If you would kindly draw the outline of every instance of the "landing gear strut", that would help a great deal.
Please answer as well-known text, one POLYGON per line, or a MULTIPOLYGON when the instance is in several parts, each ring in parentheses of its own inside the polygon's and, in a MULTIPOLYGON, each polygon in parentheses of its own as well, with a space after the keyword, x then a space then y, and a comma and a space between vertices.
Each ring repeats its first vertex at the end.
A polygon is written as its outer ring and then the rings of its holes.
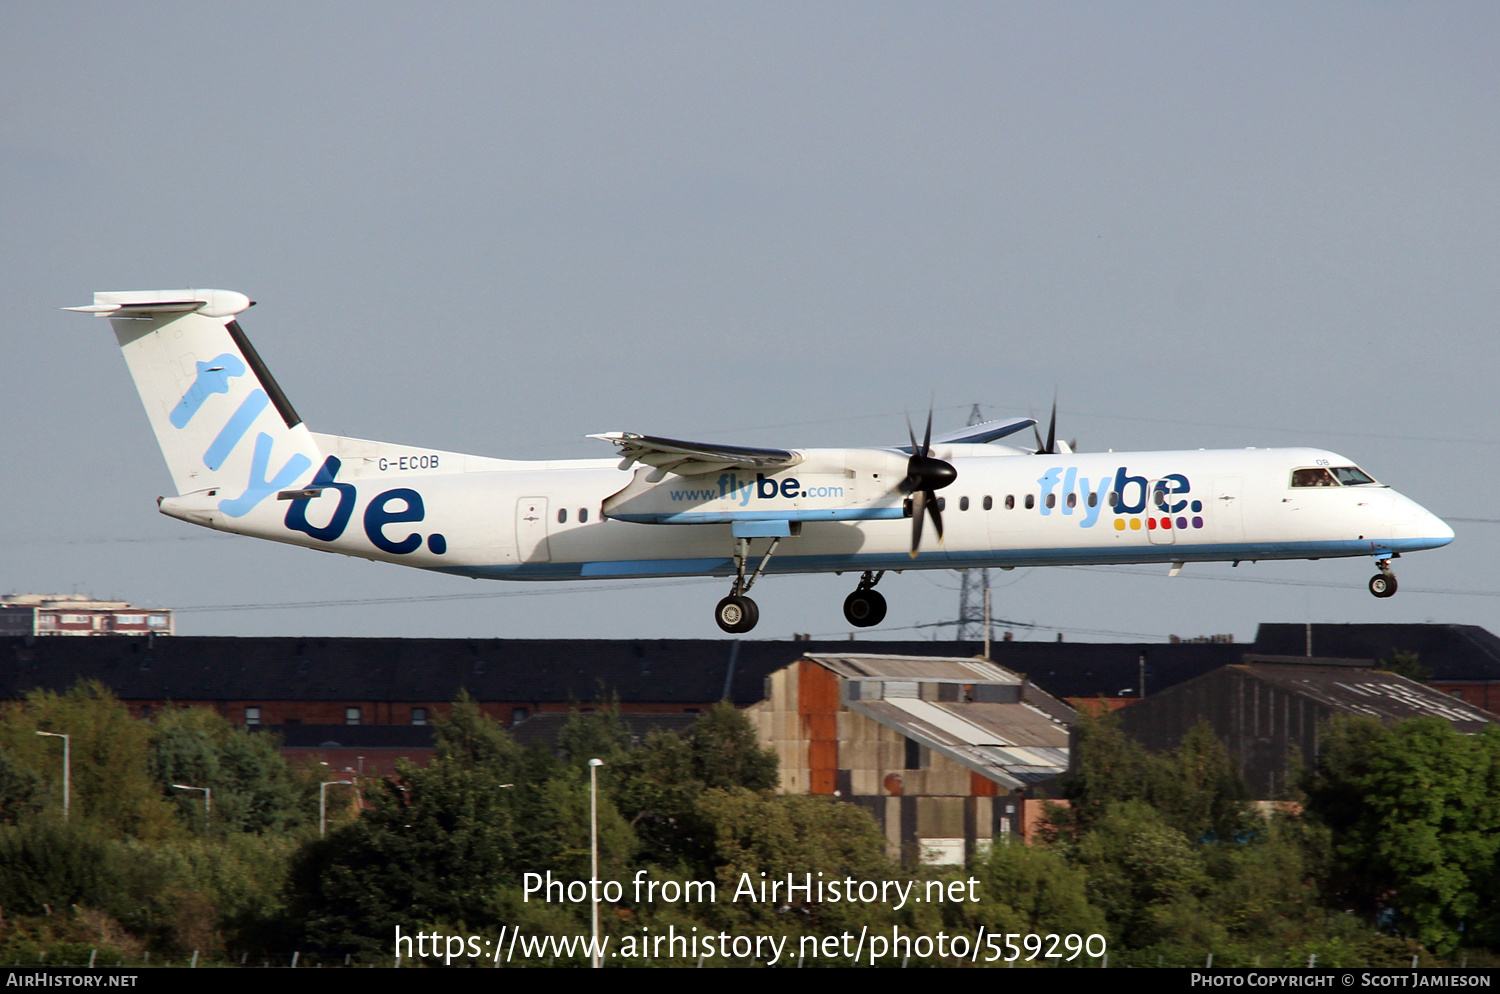
POLYGON ((843 606, 844 614, 847 621, 857 627, 871 627, 877 625, 885 618, 887 611, 887 604, 883 595, 873 589, 883 575, 883 571, 865 571, 857 588, 846 599, 843 606))
POLYGON ((753 573, 747 580, 746 571, 749 554, 749 538, 738 538, 734 556, 736 575, 730 594, 721 600, 715 608, 715 621, 726 633, 739 634, 752 630, 758 622, 758 605, 746 594, 761 576, 780 542, 780 537, 775 537, 753 573))
POLYGON ((1397 581, 1391 569, 1388 558, 1376 561, 1381 572, 1370 578, 1368 585, 1370 591, 1376 598, 1387 598, 1393 596, 1397 590, 1397 581))

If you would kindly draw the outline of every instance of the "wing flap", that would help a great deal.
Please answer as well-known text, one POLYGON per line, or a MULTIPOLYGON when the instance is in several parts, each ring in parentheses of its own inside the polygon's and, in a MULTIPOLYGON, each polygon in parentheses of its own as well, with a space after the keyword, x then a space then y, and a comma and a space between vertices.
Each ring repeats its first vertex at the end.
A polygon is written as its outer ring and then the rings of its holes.
POLYGON ((621 469, 639 463, 685 476, 696 475, 734 468, 750 470, 772 470, 790 467, 802 462, 802 455, 794 450, 715 444, 671 439, 626 432, 610 432, 587 436, 616 444, 622 458, 621 469))

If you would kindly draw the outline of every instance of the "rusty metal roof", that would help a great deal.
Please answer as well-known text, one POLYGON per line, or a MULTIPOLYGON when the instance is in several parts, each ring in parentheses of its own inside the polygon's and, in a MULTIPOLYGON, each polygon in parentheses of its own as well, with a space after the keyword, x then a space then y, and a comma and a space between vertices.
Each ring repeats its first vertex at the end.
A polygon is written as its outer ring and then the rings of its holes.
POLYGON ((867 654, 834 654, 808 653, 804 657, 815 661, 847 679, 888 679, 940 683, 1020 685, 1024 680, 1021 676, 985 660, 972 657, 902 656, 867 654))
POLYGON ((805 657, 842 677, 847 689, 840 695, 845 706, 1012 790, 1063 773, 1068 766, 1068 727, 1065 719, 1073 713, 1017 674, 980 658, 922 657, 867 654, 809 654, 805 657), (961 694, 955 684, 971 688, 1008 688, 997 692, 1010 700, 951 699, 961 694), (947 685, 948 690, 939 692, 931 685, 947 685))

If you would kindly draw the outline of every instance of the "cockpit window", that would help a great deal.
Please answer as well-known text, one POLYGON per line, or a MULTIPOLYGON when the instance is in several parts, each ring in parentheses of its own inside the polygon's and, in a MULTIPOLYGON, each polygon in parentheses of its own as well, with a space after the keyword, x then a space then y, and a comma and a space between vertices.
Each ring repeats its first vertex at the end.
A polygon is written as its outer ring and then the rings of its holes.
POLYGON ((1325 468, 1306 468, 1293 470, 1291 487, 1296 488, 1323 487, 1333 487, 1339 485, 1336 479, 1325 468))
POLYGON ((1348 486, 1366 485, 1376 483, 1373 479, 1361 470, 1353 466, 1333 467, 1331 471, 1341 484, 1348 486))

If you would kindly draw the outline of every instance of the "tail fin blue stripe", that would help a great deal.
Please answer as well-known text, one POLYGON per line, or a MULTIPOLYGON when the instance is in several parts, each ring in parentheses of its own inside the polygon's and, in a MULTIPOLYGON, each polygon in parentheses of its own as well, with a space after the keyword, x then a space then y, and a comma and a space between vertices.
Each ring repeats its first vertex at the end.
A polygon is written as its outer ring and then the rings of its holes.
POLYGON ((263 390, 257 389, 249 394, 204 454, 204 463, 210 470, 217 471, 248 430, 255 419, 269 404, 269 397, 263 390))
POLYGON ((224 353, 207 362, 196 362, 197 374, 194 382, 171 412, 169 421, 175 428, 182 429, 187 425, 210 395, 229 392, 229 379, 243 375, 246 371, 245 363, 233 354, 224 353))

